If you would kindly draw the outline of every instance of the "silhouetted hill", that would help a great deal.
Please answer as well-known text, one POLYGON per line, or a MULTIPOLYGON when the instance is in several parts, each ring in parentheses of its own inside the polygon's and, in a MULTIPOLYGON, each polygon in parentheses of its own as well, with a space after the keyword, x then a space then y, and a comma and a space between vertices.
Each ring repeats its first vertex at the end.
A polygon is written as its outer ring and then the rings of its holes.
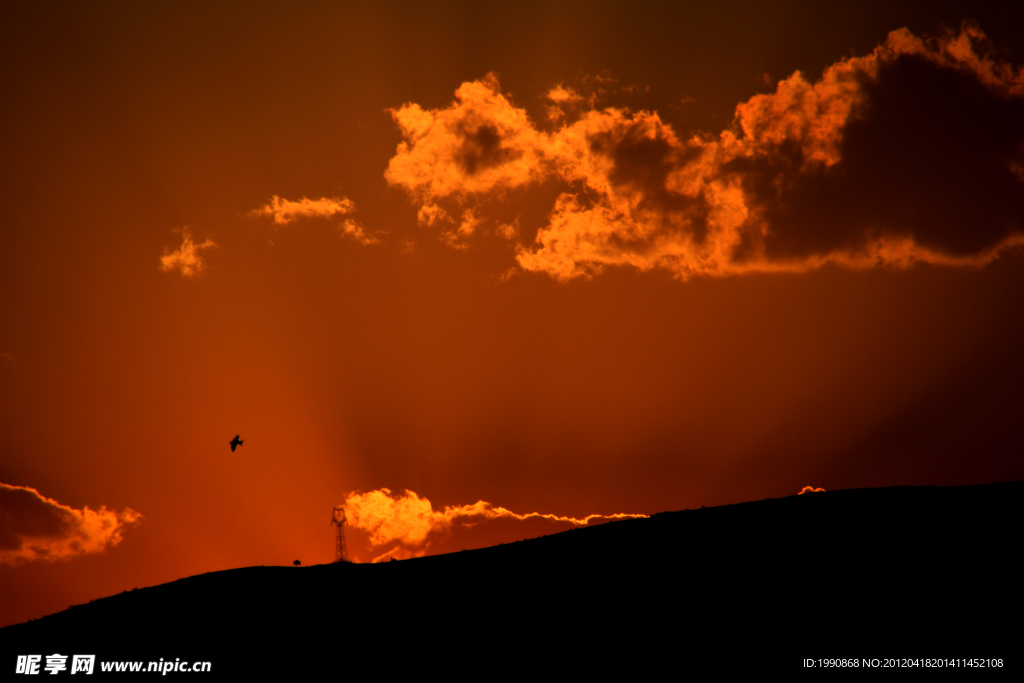
POLYGON ((1004 658, 1018 650, 1021 601, 1020 545, 1024 482, 959 487, 906 487, 837 491, 656 515, 651 518, 616 522, 490 548, 378 565, 324 565, 309 567, 254 567, 211 573, 101 599, 32 622, 0 629, 3 668, 14 667, 15 654, 96 653, 99 660, 209 660, 216 674, 275 671, 291 679, 326 673, 398 676, 434 671, 494 677, 511 668, 543 666, 546 673, 621 665, 636 673, 668 665, 676 675, 693 670, 798 670, 802 658, 1004 658))

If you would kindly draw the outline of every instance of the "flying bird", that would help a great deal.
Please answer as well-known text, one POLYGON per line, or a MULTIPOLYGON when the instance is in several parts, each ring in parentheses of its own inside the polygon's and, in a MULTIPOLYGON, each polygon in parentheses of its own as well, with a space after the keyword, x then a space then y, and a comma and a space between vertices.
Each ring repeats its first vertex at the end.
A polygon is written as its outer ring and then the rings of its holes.
POLYGON ((231 449, 233 453, 236 449, 236 447, 243 444, 243 440, 240 439, 240 435, 236 435, 230 443, 231 449))

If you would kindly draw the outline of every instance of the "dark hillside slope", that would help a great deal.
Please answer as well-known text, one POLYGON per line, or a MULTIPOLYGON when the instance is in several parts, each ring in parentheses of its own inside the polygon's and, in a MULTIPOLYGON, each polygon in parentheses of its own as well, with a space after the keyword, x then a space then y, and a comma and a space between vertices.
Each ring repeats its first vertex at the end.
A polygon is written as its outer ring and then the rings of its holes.
POLYGON ((96 653, 99 660, 176 658, 211 661, 219 673, 278 669, 293 678, 319 671, 396 673, 438 668, 454 672, 483 657, 500 667, 524 666, 551 655, 567 669, 616 662, 637 670, 667 663, 681 672, 720 657, 724 667, 798 669, 802 658, 1009 657, 1020 649, 1017 623, 1021 610, 1021 522, 1024 518, 1024 482, 959 487, 907 487, 837 491, 688 511, 661 513, 650 518, 617 522, 485 549, 377 565, 324 565, 306 568, 253 567, 206 574, 106 598, 28 623, 0 629, 1 667, 13 666, 14 653, 96 653))

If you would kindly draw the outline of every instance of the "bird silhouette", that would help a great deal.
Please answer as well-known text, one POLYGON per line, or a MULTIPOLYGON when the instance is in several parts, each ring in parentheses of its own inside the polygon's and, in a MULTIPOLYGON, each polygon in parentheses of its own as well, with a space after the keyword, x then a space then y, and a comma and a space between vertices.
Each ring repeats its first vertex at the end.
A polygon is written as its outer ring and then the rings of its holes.
POLYGON ((233 453, 236 449, 236 447, 243 444, 243 440, 240 439, 240 435, 236 435, 230 443, 231 449, 233 453))

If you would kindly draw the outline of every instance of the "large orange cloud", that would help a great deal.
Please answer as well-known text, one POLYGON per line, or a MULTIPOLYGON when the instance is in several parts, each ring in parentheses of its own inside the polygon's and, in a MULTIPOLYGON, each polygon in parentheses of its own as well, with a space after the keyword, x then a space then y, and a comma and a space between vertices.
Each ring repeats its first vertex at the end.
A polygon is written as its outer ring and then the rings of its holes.
POLYGON ((62 560, 83 554, 100 552, 121 542, 124 529, 140 520, 142 515, 129 508, 119 513, 108 510, 103 506, 98 511, 86 507, 78 511, 41 495, 34 489, 0 483, 0 563, 15 564, 33 560, 62 560))
POLYGON ((500 93, 497 77, 490 75, 482 80, 464 83, 455 93, 456 103, 444 110, 423 110, 418 104, 408 104, 391 112, 405 139, 398 147, 398 154, 391 160, 385 176, 390 183, 403 186, 428 205, 438 198, 484 193, 517 187, 546 177, 545 158, 547 138, 537 130, 524 111, 514 106, 500 93))
MULTIPOLYGON (((549 117, 559 127, 544 133, 501 92, 495 76, 461 85, 451 106, 430 111, 410 103, 391 112, 404 138, 384 175, 389 183, 405 189, 420 206, 420 223, 440 227, 447 242, 462 246, 482 217, 467 230, 444 227, 463 206, 543 182, 561 183, 565 188, 532 243, 517 243, 518 267, 564 280, 595 274, 607 265, 669 270, 678 277, 806 270, 832 262, 845 267, 904 266, 919 262, 949 265, 983 265, 1010 247, 1024 243, 1024 71, 995 60, 982 31, 969 23, 958 33, 926 41, 902 28, 869 55, 840 60, 813 82, 798 72, 779 83, 774 93, 756 96, 737 106, 733 126, 716 136, 698 135, 683 139, 655 113, 614 108, 582 110, 580 96, 560 85, 549 93, 549 117)), ((516 230, 494 231, 516 240, 516 230)))
POLYGON ((611 520, 647 517, 641 514, 590 515, 580 518, 539 513, 519 514, 481 500, 469 505, 447 506, 442 510, 434 510, 430 501, 409 490, 400 495, 394 495, 387 487, 365 493, 353 492, 348 495, 344 504, 348 524, 369 534, 371 544, 376 548, 396 541, 402 545, 375 559, 377 561, 394 557, 400 559, 424 554, 433 537, 450 533, 460 526, 467 527, 492 520, 505 519, 524 521, 537 519, 564 523, 575 526, 584 526, 596 520, 611 520))

